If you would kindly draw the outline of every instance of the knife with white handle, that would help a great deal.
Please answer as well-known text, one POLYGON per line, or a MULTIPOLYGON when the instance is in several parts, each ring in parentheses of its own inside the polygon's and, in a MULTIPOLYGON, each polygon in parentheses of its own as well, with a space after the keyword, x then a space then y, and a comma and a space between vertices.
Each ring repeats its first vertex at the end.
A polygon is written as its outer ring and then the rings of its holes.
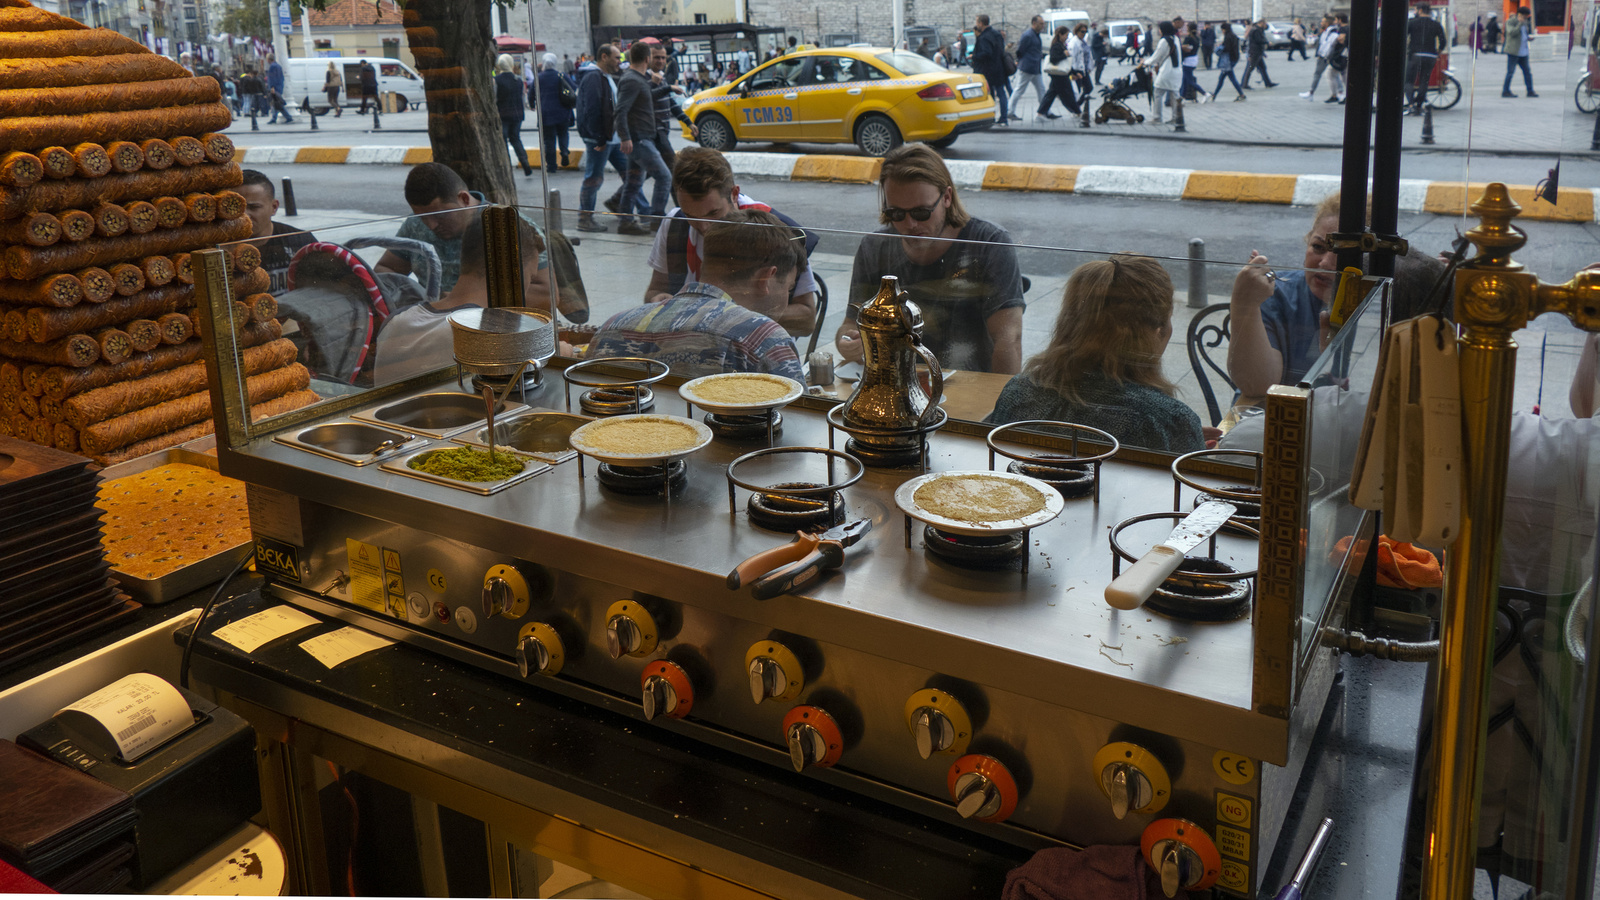
POLYGON ((1176 527, 1165 541, 1154 546, 1108 586, 1105 592, 1106 603, 1117 609, 1131 610, 1139 608, 1159 585, 1178 569, 1188 551, 1206 540, 1227 522, 1237 512, 1234 504, 1213 500, 1201 504, 1176 527))

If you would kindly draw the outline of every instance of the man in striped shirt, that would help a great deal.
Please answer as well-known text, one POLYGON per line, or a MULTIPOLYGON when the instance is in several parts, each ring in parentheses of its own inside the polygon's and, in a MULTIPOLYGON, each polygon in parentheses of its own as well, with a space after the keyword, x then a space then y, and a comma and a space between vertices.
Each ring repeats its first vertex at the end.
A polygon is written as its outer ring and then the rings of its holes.
POLYGON ((587 357, 628 356, 652 358, 667 363, 674 374, 691 377, 734 371, 771 373, 804 381, 795 340, 771 317, 786 307, 804 251, 800 234, 766 211, 733 211, 723 223, 707 229, 698 281, 690 281, 668 299, 619 313, 604 323, 589 344, 587 357))

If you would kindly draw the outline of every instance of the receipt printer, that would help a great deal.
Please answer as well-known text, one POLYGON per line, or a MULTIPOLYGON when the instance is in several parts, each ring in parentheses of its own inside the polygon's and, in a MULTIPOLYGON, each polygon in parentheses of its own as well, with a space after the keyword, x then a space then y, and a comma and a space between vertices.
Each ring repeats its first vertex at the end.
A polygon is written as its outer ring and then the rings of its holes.
POLYGON ((261 807, 253 728, 240 717, 192 693, 172 686, 152 674, 133 675, 57 713, 52 719, 20 735, 17 741, 132 795, 139 817, 136 832, 136 889, 150 885, 242 826, 261 807), (165 694, 163 708, 151 699, 155 691, 165 694), (104 695, 97 708, 87 705, 104 695), (129 743, 146 736, 147 744, 129 743), (113 723, 111 712, 123 717, 113 723))

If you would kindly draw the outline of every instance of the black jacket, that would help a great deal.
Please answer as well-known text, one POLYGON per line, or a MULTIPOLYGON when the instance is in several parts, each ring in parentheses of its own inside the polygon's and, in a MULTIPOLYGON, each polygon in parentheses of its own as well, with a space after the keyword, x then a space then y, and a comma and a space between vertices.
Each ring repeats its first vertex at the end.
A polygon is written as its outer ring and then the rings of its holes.
POLYGON ((1247 35, 1247 52, 1251 58, 1259 58, 1263 57, 1267 49, 1268 42, 1266 37, 1264 28, 1253 27, 1247 35))
POLYGON ((1004 52, 1004 44, 999 32, 991 26, 976 36, 973 49, 969 57, 969 61, 974 72, 986 76, 992 83, 1005 80, 1003 56, 1004 52))
POLYGON ((1445 33, 1439 22, 1429 16, 1416 15, 1409 19, 1406 26, 1408 52, 1412 55, 1423 55, 1436 56, 1445 48, 1445 33))
POLYGON ((655 105, 651 92, 652 85, 645 70, 632 68, 624 71, 618 81, 618 94, 613 117, 617 136, 623 141, 653 139, 657 132, 655 105))
POLYGON ((597 67, 587 67, 579 73, 577 113, 577 127, 580 137, 586 142, 596 144, 608 144, 615 134, 614 119, 614 101, 608 74, 597 67))
POLYGON ((512 72, 500 72, 495 75, 494 79, 496 102, 499 116, 502 120, 519 121, 524 120, 524 82, 512 72))

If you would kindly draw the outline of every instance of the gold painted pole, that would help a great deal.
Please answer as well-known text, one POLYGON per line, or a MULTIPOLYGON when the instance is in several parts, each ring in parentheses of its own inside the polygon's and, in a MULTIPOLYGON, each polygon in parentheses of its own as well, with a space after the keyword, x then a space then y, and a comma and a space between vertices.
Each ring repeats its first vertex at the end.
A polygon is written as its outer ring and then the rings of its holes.
POLYGON ((1463 437, 1462 526, 1454 544, 1448 549, 1438 682, 1422 895, 1430 900, 1470 900, 1473 894, 1479 807, 1486 740, 1486 713, 1498 584, 1498 565, 1508 456, 1516 346, 1510 334, 1526 322, 1538 282, 1510 257, 1526 240, 1509 222, 1520 210, 1501 184, 1491 184, 1472 209, 1483 222, 1467 234, 1481 252, 1456 275, 1455 319, 1465 330, 1458 343, 1463 437))

